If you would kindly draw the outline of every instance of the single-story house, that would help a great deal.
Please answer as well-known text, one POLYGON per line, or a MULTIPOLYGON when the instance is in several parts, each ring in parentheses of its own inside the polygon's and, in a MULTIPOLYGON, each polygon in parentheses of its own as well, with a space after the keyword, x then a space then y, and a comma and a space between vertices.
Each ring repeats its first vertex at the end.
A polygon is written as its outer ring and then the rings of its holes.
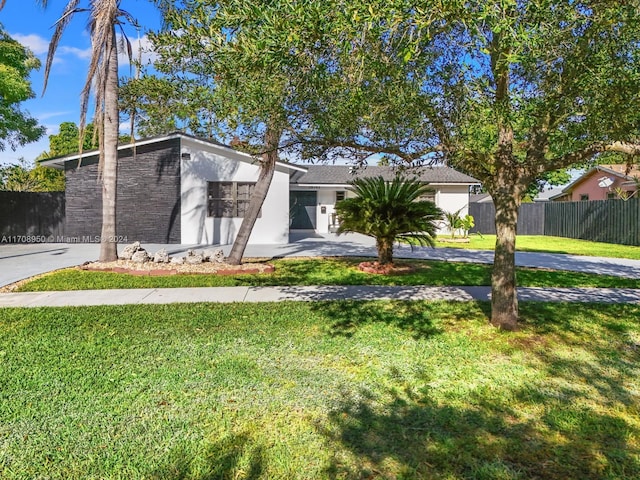
POLYGON ((613 165, 600 165, 593 167, 567 186, 558 194, 550 197, 550 201, 577 201, 600 200, 623 198, 627 198, 637 193, 640 176, 640 170, 637 166, 628 171, 625 164, 615 164, 613 165))
MULTIPOLYGON (((312 165, 304 167, 304 171, 294 171, 290 179, 291 229, 313 229, 320 233, 327 233, 337 230, 338 221, 335 215, 335 202, 355 194, 347 190, 350 182, 357 178, 363 178, 381 176, 390 181, 395 177, 397 169, 386 166, 375 166, 357 167, 342 165, 312 165)), ((434 201, 437 206, 448 212, 461 211, 462 217, 468 213, 469 199, 469 186, 479 183, 475 179, 446 166, 434 166, 417 168, 407 172, 407 176, 415 176, 434 190, 428 199, 434 201)))
MULTIPOLYGON (((139 140, 132 144, 119 146, 118 167, 117 214, 119 243, 132 242, 198 244, 229 244, 234 241, 259 172, 259 166, 253 157, 216 142, 174 132, 165 136, 139 140)), ((290 229, 313 229, 322 234, 336 228, 335 203, 350 194, 347 190, 350 181, 360 176, 382 176, 392 179, 395 174, 391 167, 354 167, 334 165, 303 165, 279 162, 269 191, 249 241, 255 244, 283 244, 288 242, 290 229)), ((101 198, 98 180, 98 152, 92 151, 48 160, 42 164, 63 169, 66 175, 65 234, 72 241, 84 242, 99 241, 101 222, 101 198)), ((442 210, 467 212, 470 186, 479 183, 474 179, 448 167, 440 166, 411 171, 434 189, 433 200, 442 210)))

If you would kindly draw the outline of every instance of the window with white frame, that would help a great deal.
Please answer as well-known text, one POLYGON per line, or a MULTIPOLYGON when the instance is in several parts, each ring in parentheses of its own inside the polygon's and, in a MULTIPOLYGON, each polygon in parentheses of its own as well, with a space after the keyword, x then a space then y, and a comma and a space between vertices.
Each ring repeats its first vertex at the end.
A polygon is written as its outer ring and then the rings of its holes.
POLYGON ((208 216, 220 218, 243 218, 248 208, 251 196, 255 187, 255 183, 247 182, 208 182, 207 189, 207 208, 208 216))

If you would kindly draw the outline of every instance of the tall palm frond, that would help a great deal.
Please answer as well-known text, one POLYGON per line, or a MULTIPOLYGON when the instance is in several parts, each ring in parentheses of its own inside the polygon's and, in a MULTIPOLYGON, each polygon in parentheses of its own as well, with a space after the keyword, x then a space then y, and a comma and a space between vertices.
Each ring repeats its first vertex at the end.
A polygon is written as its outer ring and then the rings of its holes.
MULTIPOLYGON (((131 15, 120 8, 121 0, 89 0, 88 8, 79 8, 80 0, 68 0, 61 16, 57 21, 49 47, 45 68, 43 94, 46 89, 54 57, 65 29, 77 13, 88 12, 89 17, 88 26, 91 38, 91 56, 85 84, 80 94, 79 151, 82 153, 87 114, 92 90, 95 90, 95 112, 93 121, 98 139, 99 157, 98 176, 102 184, 102 229, 100 255, 100 261, 112 261, 117 259, 116 226, 117 166, 118 128, 119 124, 118 111, 118 51, 116 29, 120 28, 130 62, 132 57, 130 43, 122 27, 123 19, 135 25, 135 21, 131 15)), ((47 0, 37 0, 43 7, 47 7, 47 0)), ((6 0, 0 0, 0 9, 6 0)))

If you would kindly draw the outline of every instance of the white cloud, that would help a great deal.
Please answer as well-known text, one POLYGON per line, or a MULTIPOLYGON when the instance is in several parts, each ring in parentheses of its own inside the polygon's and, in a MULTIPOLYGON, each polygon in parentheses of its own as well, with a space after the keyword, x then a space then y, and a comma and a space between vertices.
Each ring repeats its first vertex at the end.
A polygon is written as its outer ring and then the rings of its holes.
MULTIPOLYGON (((48 52, 49 44, 49 40, 37 34, 11 34, 11 37, 30 49, 35 55, 46 55, 48 52)), ((61 56, 74 56, 80 59, 89 59, 91 55, 91 48, 83 49, 70 46, 58 46, 54 60, 54 64, 62 63, 61 56)))
POLYGON ((120 122, 119 126, 119 130, 120 134, 130 134, 131 127, 130 122, 131 121, 123 121, 125 122, 120 122))
POLYGON ((26 35, 20 34, 11 34, 11 37, 16 40, 23 45, 27 47, 36 55, 46 54, 48 51, 50 41, 36 34, 30 34, 26 35))
POLYGON ((67 54, 75 56, 80 59, 91 59, 91 48, 81 49, 76 47, 62 46, 58 48, 58 53, 63 55, 67 54))
MULTIPOLYGON (((154 62, 157 56, 153 51, 151 43, 146 35, 141 36, 143 37, 133 39, 129 36, 129 41, 131 45, 132 55, 131 60, 136 61, 140 60, 143 66, 154 62)), ((118 45, 119 51, 119 65, 124 66, 129 64, 129 59, 128 54, 120 36, 118 45)))
POLYGON ((59 132, 59 124, 44 124, 44 125, 46 129, 46 135, 57 135, 59 132))

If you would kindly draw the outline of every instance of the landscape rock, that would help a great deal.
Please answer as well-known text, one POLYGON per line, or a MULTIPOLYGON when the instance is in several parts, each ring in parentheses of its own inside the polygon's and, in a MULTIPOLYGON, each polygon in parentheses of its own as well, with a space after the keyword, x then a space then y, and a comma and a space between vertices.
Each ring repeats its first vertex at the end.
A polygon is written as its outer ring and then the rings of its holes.
POLYGON ((144 263, 150 260, 150 258, 146 250, 142 249, 138 249, 131 257, 130 260, 135 263, 144 263))
POLYGON ((127 260, 131 260, 133 255, 142 248, 140 242, 137 241, 129 245, 125 246, 119 257, 120 259, 127 260))
POLYGON ((225 259, 224 253, 222 249, 216 249, 213 255, 211 256, 209 261, 215 263, 224 263, 225 259))
POLYGON ((224 253, 222 249, 207 249, 202 252, 205 261, 216 263, 224 263, 224 253))
POLYGON ((154 254, 153 258, 153 262, 156 263, 169 263, 170 259, 168 252, 163 248, 154 254))
POLYGON ((183 257, 172 257, 170 261, 171 264, 184 264, 185 262, 183 257))
POLYGON ((184 258, 184 262, 188 264, 196 264, 203 263, 205 257, 201 254, 192 253, 194 254, 189 255, 189 254, 184 258))

